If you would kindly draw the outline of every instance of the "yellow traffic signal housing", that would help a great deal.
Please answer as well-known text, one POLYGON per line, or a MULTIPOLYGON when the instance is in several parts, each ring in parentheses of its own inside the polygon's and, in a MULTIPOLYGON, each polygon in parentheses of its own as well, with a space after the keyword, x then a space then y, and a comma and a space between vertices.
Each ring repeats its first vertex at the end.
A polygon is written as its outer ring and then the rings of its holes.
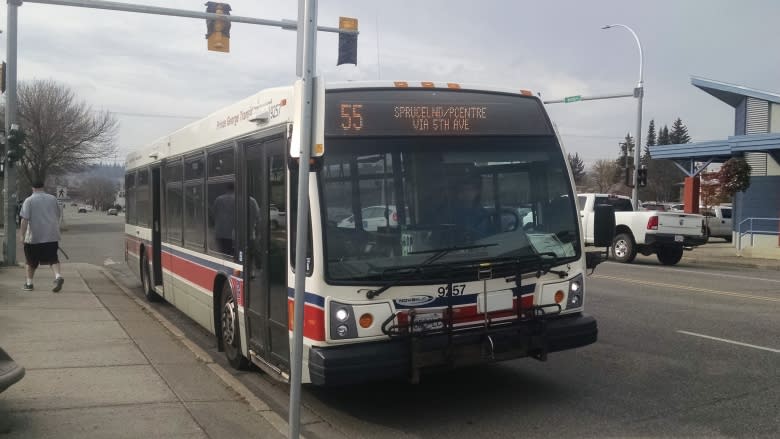
MULTIPOLYGON (((231 25, 229 21, 217 19, 209 19, 207 22, 207 31, 206 35, 207 43, 207 47, 209 51, 229 52, 230 47, 229 42, 230 35, 229 33, 231 25)), ((230 15, 231 8, 229 4, 225 3, 218 3, 209 1, 205 4, 207 7, 206 12, 221 15, 230 15)))

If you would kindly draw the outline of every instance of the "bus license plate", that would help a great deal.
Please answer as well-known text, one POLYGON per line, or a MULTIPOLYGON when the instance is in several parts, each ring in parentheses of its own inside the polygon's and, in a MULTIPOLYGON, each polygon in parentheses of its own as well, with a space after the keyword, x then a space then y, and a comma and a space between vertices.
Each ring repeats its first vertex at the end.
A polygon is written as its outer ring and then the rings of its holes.
POLYGON ((415 316, 414 321, 412 328, 412 332, 422 332, 443 329, 442 313, 428 313, 426 314, 422 314, 415 316))
POLYGON ((675 242, 682 242, 684 241, 684 237, 681 235, 675 235, 675 242))

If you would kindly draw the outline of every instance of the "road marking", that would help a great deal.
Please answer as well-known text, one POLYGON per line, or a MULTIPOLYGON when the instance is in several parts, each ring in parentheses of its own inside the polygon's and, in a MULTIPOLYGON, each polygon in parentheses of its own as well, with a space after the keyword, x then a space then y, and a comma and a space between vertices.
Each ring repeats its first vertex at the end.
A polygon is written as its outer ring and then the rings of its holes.
POLYGON ((594 274, 589 277, 594 278, 606 279, 629 283, 642 285, 659 287, 675 289, 715 295, 719 295, 736 297, 750 299, 767 301, 780 303, 780 298, 753 295, 741 293, 708 289, 673 284, 636 280, 610 276, 594 274))
POLYGON ((709 276, 716 276, 749 280, 754 281, 762 281, 767 282, 780 283, 779 279, 756 278, 754 277, 744 276, 725 274, 707 271, 698 271, 665 267, 659 266, 645 265, 625 264, 609 261, 612 265, 620 265, 626 268, 649 268, 660 269, 663 271, 668 271, 686 273, 701 274, 705 273, 709 276))
POLYGON ((769 351, 775 353, 780 353, 780 349, 776 349, 754 345, 731 340, 691 332, 681 330, 677 330, 676 332, 688 335, 709 339, 737 345, 742 346, 763 350, 769 351))

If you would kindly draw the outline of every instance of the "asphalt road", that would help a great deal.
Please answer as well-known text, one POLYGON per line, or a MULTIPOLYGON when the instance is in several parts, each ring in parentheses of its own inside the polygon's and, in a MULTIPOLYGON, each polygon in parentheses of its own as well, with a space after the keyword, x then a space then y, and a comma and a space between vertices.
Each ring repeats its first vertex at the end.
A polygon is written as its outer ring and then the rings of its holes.
MULTIPOLYGON (((427 375, 419 386, 400 382, 375 383, 349 388, 325 389, 306 386, 304 390, 303 431, 310 438, 359 437, 363 438, 604 437, 780 437, 780 272, 739 268, 690 266, 663 267, 651 258, 630 265, 603 263, 587 281, 586 307, 599 320, 599 342, 585 348, 551 355, 546 363, 528 359, 427 375)), ((122 262, 123 219, 92 213, 74 218, 62 241, 72 260, 108 266, 125 283, 141 296, 140 284, 122 262)), ((286 418, 287 387, 254 370, 235 374, 239 379, 286 418)), ((190 338, 225 364, 214 348, 214 338, 168 304, 158 304, 157 309, 179 326, 190 338)))

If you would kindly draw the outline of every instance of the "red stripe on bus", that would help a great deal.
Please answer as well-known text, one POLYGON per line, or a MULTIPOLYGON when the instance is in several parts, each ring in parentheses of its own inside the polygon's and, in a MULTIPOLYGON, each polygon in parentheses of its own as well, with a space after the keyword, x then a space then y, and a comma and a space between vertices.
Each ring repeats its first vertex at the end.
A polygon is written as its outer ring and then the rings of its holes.
MULTIPOLYGON (((306 303, 304 306, 304 323, 303 336, 310 339, 318 341, 325 341, 325 329, 324 325, 325 319, 325 315, 324 310, 315 306, 306 303)), ((294 308, 294 300, 288 298, 288 328, 291 332, 293 330, 294 308)))
POLYGON ((216 271, 172 254, 164 253, 169 256, 168 261, 169 267, 164 262, 162 266, 174 274, 185 279, 190 282, 206 290, 210 295, 212 292, 216 271))

